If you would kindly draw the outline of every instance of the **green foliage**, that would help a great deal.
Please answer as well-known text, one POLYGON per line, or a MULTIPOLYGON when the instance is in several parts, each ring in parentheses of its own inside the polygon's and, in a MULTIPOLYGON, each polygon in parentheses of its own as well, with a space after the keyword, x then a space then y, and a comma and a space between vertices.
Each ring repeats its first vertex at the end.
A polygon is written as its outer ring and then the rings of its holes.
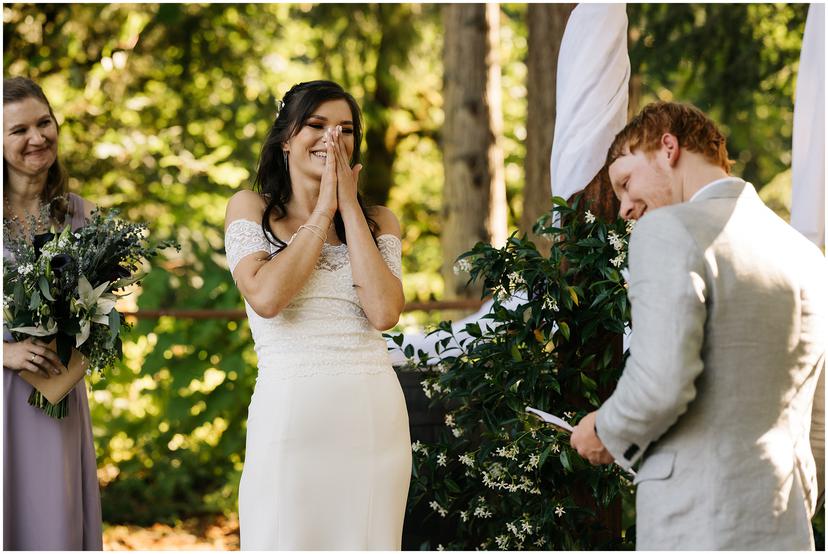
MULTIPOLYGON (((443 175, 439 130, 443 120, 441 44, 444 33, 436 4, 4 4, 4 74, 30 76, 42 84, 60 122, 60 155, 70 173, 70 188, 104 207, 119 207, 128 219, 150 221, 154 240, 178 239, 182 253, 152 270, 132 308, 238 308, 242 304, 222 257, 225 201, 236 191, 250 186, 261 144, 274 115, 274 104, 294 82, 323 78, 341 80, 365 110, 365 183, 374 199, 386 202, 402 221, 404 286, 409 301, 443 297, 440 245, 443 175)), ((124 343, 126 361, 93 392, 91 404, 107 521, 150 521, 206 511, 233 510, 244 447, 244 419, 255 376, 256 359, 246 323, 163 319, 140 322, 124 343)), ((789 163, 792 86, 805 12, 805 5, 629 5, 633 70, 644 77, 644 99, 657 97, 664 88, 703 107, 725 124, 739 169, 760 187, 789 163)), ((507 192, 512 223, 520 216, 526 113, 526 6, 510 3, 502 6, 501 50, 507 192)), ((410 322, 423 323, 431 319, 421 314, 405 315, 410 322)))
POLYGON ((728 149, 735 162, 734 172, 761 188, 790 165, 794 87, 808 4, 751 4, 628 4, 631 35, 629 47, 633 74, 642 76, 642 101, 640 105, 656 99, 691 102, 709 114, 721 125, 728 139, 728 149))
MULTIPOLYGON (((105 521, 148 524, 157 521, 170 521, 198 513, 235 511, 238 483, 242 466, 247 408, 255 380, 255 356, 247 323, 218 320, 193 320, 162 317, 156 321, 141 321, 135 327, 132 340, 124 344, 126 358, 119 371, 110 376, 103 387, 93 390, 91 406, 102 490, 102 503, 105 521)), ((239 294, 216 267, 213 253, 200 249, 193 253, 205 269, 203 277, 176 270, 171 275, 154 271, 145 280, 141 302, 148 308, 164 307, 172 296, 181 308, 209 306, 219 309, 238 307, 239 294)))
MULTIPOLYGON (((476 548, 607 549, 631 547, 629 541, 607 527, 607 513, 620 509, 620 497, 631 494, 631 485, 615 466, 593 467, 570 448, 568 436, 543 426, 524 412, 525 406, 532 406, 576 420, 598 406, 602 397, 617 380, 621 372, 620 336, 630 317, 625 283, 620 271, 625 262, 627 228, 621 220, 609 224, 579 213, 578 198, 571 207, 558 197, 553 211, 563 218, 564 226, 555 227, 549 214, 535 225, 535 232, 553 242, 549 257, 542 256, 531 241, 513 235, 502 250, 480 243, 460 258, 469 260, 471 280, 482 280, 485 294, 492 294, 495 300, 488 327, 475 323, 466 326, 466 336, 456 336, 445 321, 433 332, 439 335, 437 372, 424 380, 425 393, 447 408, 446 426, 435 444, 414 443, 415 459, 409 506, 410 511, 425 503, 433 509, 432 517, 453 531, 445 536, 433 536, 427 547, 442 545, 453 550, 471 550, 476 548), (505 302, 511 296, 520 302, 505 302)), ((421 371, 434 371, 425 352, 414 353, 409 345, 406 354, 421 371)), ((402 346, 402 335, 394 340, 402 346)))

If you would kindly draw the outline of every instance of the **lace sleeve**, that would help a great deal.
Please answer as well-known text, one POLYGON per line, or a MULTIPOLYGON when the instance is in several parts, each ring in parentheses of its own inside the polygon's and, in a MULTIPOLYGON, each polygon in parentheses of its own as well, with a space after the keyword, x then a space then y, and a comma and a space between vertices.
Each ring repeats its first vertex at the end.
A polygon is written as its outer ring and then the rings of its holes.
POLYGON ((400 239, 393 235, 386 234, 378 237, 377 242, 379 250, 384 260, 391 271, 398 279, 402 280, 401 252, 402 248, 400 239))
POLYGON ((257 252, 270 252, 270 244, 265 237, 262 230, 261 225, 245 219, 239 219, 232 222, 228 227, 225 234, 225 247, 229 269, 232 273, 239 262, 248 255, 257 252))

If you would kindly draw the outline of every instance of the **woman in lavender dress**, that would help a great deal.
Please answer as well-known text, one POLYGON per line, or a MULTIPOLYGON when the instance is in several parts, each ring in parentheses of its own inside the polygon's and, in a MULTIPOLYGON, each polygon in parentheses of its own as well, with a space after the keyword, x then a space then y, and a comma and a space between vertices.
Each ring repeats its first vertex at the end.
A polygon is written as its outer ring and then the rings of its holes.
MULTIPOLYGON (((56 353, 34 338, 15 343, 4 324, 3 366, 3 550, 102 550, 100 495, 85 380, 81 380, 68 395, 69 413, 64 419, 54 419, 27 403, 32 387, 17 374, 22 371, 57 372, 60 366, 56 353)), ((83 225, 94 205, 76 195, 66 194, 67 176, 57 157, 57 122, 42 89, 28 78, 4 79, 3 156, 4 185, 3 196, 3 218, 26 221, 29 215, 37 216, 45 204, 50 206, 51 222, 57 229, 69 224, 75 230, 83 225)))

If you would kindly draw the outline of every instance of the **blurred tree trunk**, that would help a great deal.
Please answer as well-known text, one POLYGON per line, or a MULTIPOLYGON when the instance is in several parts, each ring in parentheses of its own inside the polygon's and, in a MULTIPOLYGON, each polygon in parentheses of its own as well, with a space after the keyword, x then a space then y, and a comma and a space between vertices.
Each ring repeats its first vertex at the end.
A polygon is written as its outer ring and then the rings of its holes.
POLYGON ((486 104, 489 109, 490 142, 488 146, 488 165, 490 172, 490 196, 488 220, 487 226, 492 244, 497 247, 504 247, 508 234, 508 209, 506 193, 503 142, 503 118, 501 77, 502 73, 499 53, 500 35, 500 19, 501 15, 499 3, 486 3, 486 65, 487 77, 486 104))
POLYGON ((375 204, 382 205, 386 204, 392 182, 393 168, 396 157, 399 133, 391 121, 390 113, 399 106, 399 85, 392 69, 394 62, 394 48, 400 48, 397 38, 400 33, 399 24, 401 18, 393 11, 400 10, 402 6, 391 4, 377 4, 374 8, 382 34, 377 49, 377 60, 373 75, 376 83, 373 93, 365 105, 366 112, 370 111, 371 125, 366 126, 365 131, 366 155, 364 159, 364 170, 361 189, 367 200, 369 205, 375 204))
POLYGON ((499 83, 500 71, 495 45, 499 35, 499 8, 487 15, 487 6, 483 4, 450 4, 443 7, 443 16, 445 39, 443 55, 444 69, 444 107, 445 117, 443 137, 444 169, 445 174, 442 236, 443 262, 442 273, 446 285, 445 297, 449 299, 476 295, 475 290, 465 289, 468 274, 455 275, 453 269, 456 258, 479 241, 504 241, 506 224, 505 186, 503 172, 503 154, 495 135, 502 126, 499 83), (497 84, 496 90, 492 90, 493 83, 497 84))
MULTIPOLYGON (((525 182, 523 194, 523 209, 519 226, 520 230, 530 234, 533 240, 537 238, 531 231, 534 224, 540 216, 551 209, 550 159, 553 141, 556 112, 556 81, 558 56, 565 27, 574 4, 529 4, 527 15, 528 38, 527 73, 528 105, 525 168, 525 182)), ((540 251, 548 253, 550 245, 544 241, 535 241, 540 251)))

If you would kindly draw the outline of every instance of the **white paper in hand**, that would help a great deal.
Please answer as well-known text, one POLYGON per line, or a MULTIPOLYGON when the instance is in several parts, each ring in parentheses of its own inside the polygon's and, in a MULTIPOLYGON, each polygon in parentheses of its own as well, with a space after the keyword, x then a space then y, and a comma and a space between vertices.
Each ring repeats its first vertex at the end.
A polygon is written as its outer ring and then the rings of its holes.
POLYGON ((573 428, 569 423, 558 417, 538 409, 526 406, 525 411, 534 415, 546 423, 547 423, 559 430, 564 432, 571 433, 573 432, 573 428))

